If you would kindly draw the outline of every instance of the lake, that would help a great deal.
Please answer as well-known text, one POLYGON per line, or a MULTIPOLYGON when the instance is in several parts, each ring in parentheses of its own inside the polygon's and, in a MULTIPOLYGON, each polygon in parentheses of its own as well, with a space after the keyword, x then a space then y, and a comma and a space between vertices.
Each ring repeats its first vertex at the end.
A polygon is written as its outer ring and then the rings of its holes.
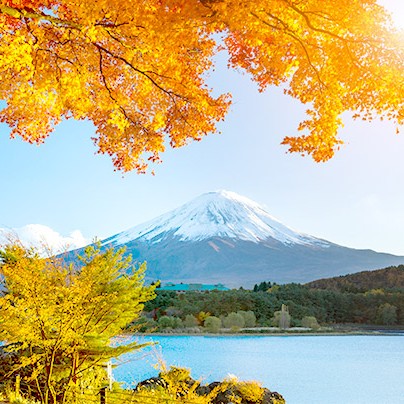
POLYGON ((168 365, 176 365, 191 368, 193 377, 207 383, 221 380, 230 374, 235 375, 241 380, 258 380, 272 391, 277 391, 284 396, 288 404, 397 404, 404 403, 404 335, 395 336, 219 336, 170 336, 138 337, 139 342, 154 341, 160 344, 156 347, 148 347, 137 353, 121 357, 114 371, 114 378, 132 385, 145 378, 157 375, 158 371, 153 367, 162 357, 168 365))

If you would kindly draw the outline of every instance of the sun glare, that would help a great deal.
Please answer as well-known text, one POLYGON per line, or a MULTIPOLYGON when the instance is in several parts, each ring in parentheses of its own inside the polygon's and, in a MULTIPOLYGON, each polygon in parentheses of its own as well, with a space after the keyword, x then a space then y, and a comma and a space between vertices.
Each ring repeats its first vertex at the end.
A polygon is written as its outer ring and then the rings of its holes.
POLYGON ((396 25, 399 29, 404 30, 404 1, 402 0, 379 0, 378 3, 385 7, 391 14, 396 25))

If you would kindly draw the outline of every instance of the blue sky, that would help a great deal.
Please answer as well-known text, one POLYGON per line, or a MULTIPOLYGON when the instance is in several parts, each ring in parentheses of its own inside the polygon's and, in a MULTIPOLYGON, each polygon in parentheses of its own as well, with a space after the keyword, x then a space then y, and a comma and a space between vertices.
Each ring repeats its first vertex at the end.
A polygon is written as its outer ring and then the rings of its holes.
MULTIPOLYGON (((95 155, 96 150, 90 139, 94 131, 90 123, 69 121, 60 125, 45 143, 39 147, 24 143, 18 139, 10 140, 8 127, 0 124, 0 228, 19 228, 32 223, 46 225, 64 236, 78 229, 87 238, 106 237, 153 218, 172 209, 205 192, 220 189, 227 189, 246 196, 265 206, 268 212, 292 228, 350 247, 367 248, 404 255, 404 127, 401 135, 396 135, 394 126, 386 122, 354 122, 344 116, 345 126, 340 135, 347 143, 332 160, 324 164, 316 164, 309 158, 286 154, 286 148, 280 145, 283 136, 295 134, 297 125, 304 116, 304 106, 282 94, 281 89, 271 87, 261 95, 247 76, 228 71, 220 65, 211 82, 216 91, 230 91, 233 95, 233 106, 225 122, 220 126, 221 134, 211 135, 203 140, 180 149, 168 150, 163 156, 163 163, 155 167, 156 176, 115 173, 108 157, 95 155)), ((391 0, 389 5, 404 12, 402 0, 391 0)))

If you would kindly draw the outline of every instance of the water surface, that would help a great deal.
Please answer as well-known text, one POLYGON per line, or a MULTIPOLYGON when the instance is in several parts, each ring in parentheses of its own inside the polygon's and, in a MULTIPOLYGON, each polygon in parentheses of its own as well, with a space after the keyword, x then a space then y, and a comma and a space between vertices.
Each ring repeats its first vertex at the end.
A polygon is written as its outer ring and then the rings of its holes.
POLYGON ((160 343, 157 347, 145 349, 140 353, 123 356, 114 372, 114 379, 132 384, 149 377, 157 375, 158 371, 153 367, 162 357, 168 365, 176 365, 191 368, 193 377, 208 382, 220 380, 231 374, 243 380, 259 380, 266 387, 283 395, 289 404, 404 404, 404 336, 249 336, 225 337, 191 336, 157 336, 140 338, 139 342, 154 341, 160 343))

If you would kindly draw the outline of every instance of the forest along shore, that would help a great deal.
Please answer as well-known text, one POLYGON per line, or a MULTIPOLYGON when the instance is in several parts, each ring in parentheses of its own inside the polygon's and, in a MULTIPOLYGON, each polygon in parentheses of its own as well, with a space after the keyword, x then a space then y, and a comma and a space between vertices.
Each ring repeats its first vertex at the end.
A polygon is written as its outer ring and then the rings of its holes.
POLYGON ((404 326, 381 327, 369 325, 358 326, 357 324, 339 324, 329 327, 323 327, 317 330, 309 329, 301 327, 294 327, 284 330, 272 327, 261 327, 242 329, 236 332, 229 329, 224 329, 216 333, 200 331, 193 329, 180 329, 150 332, 137 332, 136 334, 148 336, 213 336, 217 337, 242 336, 332 336, 355 335, 369 335, 373 336, 404 335, 404 326))
POLYGON ((156 298, 145 304, 142 319, 133 325, 141 332, 184 333, 247 333, 278 333, 284 331, 298 333, 323 332, 388 333, 404 330, 404 265, 375 271, 371 271, 335 278, 325 279, 305 285, 295 283, 280 285, 263 282, 254 286, 253 290, 244 289, 183 291, 165 290, 164 287, 156 289, 156 298))

